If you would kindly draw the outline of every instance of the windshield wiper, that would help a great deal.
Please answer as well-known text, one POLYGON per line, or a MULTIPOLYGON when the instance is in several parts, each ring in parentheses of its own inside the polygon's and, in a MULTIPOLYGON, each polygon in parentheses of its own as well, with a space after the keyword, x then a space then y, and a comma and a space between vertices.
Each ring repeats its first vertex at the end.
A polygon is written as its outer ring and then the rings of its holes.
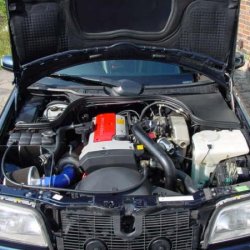
POLYGON ((110 87, 117 87, 117 82, 112 80, 113 79, 103 78, 91 78, 78 76, 74 75, 62 74, 51 74, 49 77, 61 79, 65 81, 71 81, 79 83, 83 83, 87 85, 94 85, 110 87))
POLYGON ((143 85, 140 83, 127 79, 113 80, 109 78, 100 77, 96 78, 91 78, 72 75, 62 74, 51 74, 50 77, 55 78, 61 79, 65 81, 69 81, 73 82, 82 83, 86 85, 91 85, 102 86, 107 87, 107 91, 112 95, 119 96, 125 96, 138 95, 142 93, 143 91, 143 85))

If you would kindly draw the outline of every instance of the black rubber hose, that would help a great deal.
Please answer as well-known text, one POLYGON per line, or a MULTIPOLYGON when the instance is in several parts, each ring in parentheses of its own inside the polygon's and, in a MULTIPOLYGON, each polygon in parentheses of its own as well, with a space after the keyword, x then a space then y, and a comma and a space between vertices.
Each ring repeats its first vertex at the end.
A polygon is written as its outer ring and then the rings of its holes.
POLYGON ((157 159, 162 167, 165 173, 165 184, 166 188, 168 188, 172 190, 174 190, 175 185, 176 181, 176 170, 173 162, 171 159, 161 147, 149 137, 143 129, 141 123, 138 123, 132 126, 132 132, 139 142, 143 144, 149 153, 157 159))
POLYGON ((85 125, 81 124, 77 124, 73 125, 74 124, 70 125, 64 126, 56 130, 56 138, 54 154, 57 161, 60 154, 61 147, 65 145, 64 141, 65 133, 70 130, 73 130, 79 127, 83 127, 85 125))
POLYGON ((113 97, 110 100, 110 96, 104 97, 105 96, 99 97, 86 97, 78 99, 69 104, 63 113, 56 119, 50 122, 29 123, 19 122, 15 125, 16 129, 37 129, 54 128, 58 127, 67 120, 68 116, 72 111, 72 110, 81 106, 86 108, 95 106, 110 105, 118 105, 136 103, 134 104, 143 103, 149 101, 157 101, 164 102, 168 105, 171 110, 178 111, 182 113, 196 125, 201 125, 211 127, 222 128, 226 128, 230 129, 235 128, 236 124, 233 122, 228 122, 214 121, 204 120, 194 115, 190 109, 183 103, 177 99, 166 96, 161 95, 156 97, 154 96, 147 96, 127 97, 113 97))
POLYGON ((186 189, 189 194, 193 194, 197 192, 198 190, 195 186, 192 179, 191 178, 191 177, 184 172, 180 170, 177 170, 176 172, 177 174, 177 178, 181 179, 186 189))
POLYGON ((58 157, 61 149, 64 144, 64 140, 65 132, 71 130, 75 129, 77 127, 74 125, 67 125, 69 126, 64 126, 59 128, 58 130, 57 128, 56 135, 56 140, 54 153, 56 160, 58 157))
POLYGON ((133 97, 114 97, 110 100, 110 96, 106 97, 90 97, 86 97, 78 99, 69 104, 63 113, 56 119, 50 122, 28 123, 20 122, 16 123, 16 129, 35 129, 54 128, 59 126, 67 119, 69 114, 71 113, 73 109, 77 108, 80 106, 87 108, 88 107, 100 105, 118 105, 136 103, 143 103, 146 101, 166 101, 169 105, 173 106, 171 110, 181 110, 187 115, 191 112, 186 105, 177 99, 166 96, 157 96, 159 97, 151 96, 140 96, 135 98, 133 97))

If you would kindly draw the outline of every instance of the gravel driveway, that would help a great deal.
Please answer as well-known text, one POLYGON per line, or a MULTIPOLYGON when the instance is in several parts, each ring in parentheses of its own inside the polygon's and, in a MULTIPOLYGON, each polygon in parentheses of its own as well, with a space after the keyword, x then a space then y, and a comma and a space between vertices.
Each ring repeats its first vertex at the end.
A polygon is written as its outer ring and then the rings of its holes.
POLYGON ((0 113, 2 109, 3 108, 6 101, 7 100, 10 93, 13 87, 12 84, 13 79, 13 75, 12 73, 5 70, 1 70, 0 68, 0 113))

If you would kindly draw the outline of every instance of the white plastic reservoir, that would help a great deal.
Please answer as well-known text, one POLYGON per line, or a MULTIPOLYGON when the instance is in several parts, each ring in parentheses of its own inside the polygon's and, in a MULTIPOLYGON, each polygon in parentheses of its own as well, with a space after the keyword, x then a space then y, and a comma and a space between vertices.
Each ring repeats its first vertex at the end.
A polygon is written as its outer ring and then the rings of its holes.
POLYGON ((205 184, 205 182, 209 180, 210 175, 215 169, 217 164, 221 161, 230 158, 247 154, 250 151, 245 138, 240 130, 222 130, 220 131, 204 130, 193 135, 192 140, 193 147, 193 151, 192 158, 193 156, 192 177, 194 182, 197 186, 201 186, 205 184))

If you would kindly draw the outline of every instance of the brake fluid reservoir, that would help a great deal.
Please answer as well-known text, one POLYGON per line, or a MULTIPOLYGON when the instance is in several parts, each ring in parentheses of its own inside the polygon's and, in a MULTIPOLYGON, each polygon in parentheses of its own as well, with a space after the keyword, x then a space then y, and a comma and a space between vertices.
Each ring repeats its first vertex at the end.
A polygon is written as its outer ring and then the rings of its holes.
POLYGON ((221 161, 230 158, 247 154, 249 152, 249 148, 245 138, 240 130, 226 130, 216 131, 204 130, 193 135, 192 139, 193 151, 192 158, 193 156, 192 174, 192 178, 194 182, 198 187, 202 187, 209 179, 210 175, 215 169, 217 164, 221 161))

